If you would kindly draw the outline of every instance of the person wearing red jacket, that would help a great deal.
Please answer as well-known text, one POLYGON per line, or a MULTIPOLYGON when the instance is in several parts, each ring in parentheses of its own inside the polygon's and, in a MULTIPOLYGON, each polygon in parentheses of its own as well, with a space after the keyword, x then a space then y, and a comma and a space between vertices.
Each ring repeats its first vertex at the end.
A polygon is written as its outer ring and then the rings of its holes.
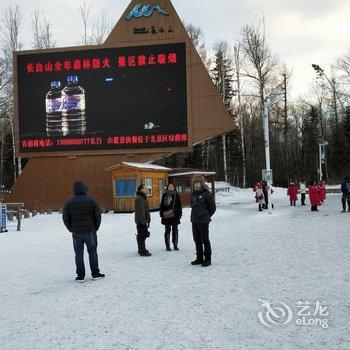
POLYGON ((322 203, 326 200, 326 196, 327 192, 326 188, 325 183, 324 181, 320 181, 318 185, 318 186, 320 190, 320 199, 322 203))
POLYGON ((288 188, 287 194, 290 198, 290 206, 296 206, 296 201, 298 200, 297 189, 297 188, 294 182, 291 182, 288 188))
POLYGON ((311 181, 308 187, 310 200, 311 204, 311 211, 318 211, 317 207, 321 205, 320 193, 320 189, 318 186, 317 187, 313 181, 311 181))

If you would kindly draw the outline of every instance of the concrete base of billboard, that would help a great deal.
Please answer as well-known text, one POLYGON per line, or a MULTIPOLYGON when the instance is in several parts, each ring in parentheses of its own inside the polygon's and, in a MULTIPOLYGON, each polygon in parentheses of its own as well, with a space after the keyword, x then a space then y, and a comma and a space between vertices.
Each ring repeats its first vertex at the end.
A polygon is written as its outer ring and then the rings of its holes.
POLYGON ((55 211, 59 211, 63 206, 66 200, 72 196, 72 185, 75 180, 83 180, 88 184, 89 194, 96 197, 101 207, 111 210, 113 209, 112 184, 110 173, 105 168, 123 161, 146 162, 160 157, 163 155, 147 154, 139 154, 133 157, 109 155, 71 157, 56 157, 36 158, 30 159, 28 163, 14 185, 11 193, 5 197, 5 202, 16 202, 20 201, 24 202, 26 210, 40 210, 49 208, 55 211))

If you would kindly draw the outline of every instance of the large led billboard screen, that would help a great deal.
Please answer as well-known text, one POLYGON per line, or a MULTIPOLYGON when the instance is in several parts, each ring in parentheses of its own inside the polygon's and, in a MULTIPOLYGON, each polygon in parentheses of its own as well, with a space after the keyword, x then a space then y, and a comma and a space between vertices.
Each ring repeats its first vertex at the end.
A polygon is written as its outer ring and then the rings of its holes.
POLYGON ((60 152, 136 150, 158 148, 188 147, 187 91, 186 74, 186 48, 184 43, 132 47, 106 48, 22 53, 16 55, 17 79, 16 83, 18 144, 20 153, 41 153, 60 152))

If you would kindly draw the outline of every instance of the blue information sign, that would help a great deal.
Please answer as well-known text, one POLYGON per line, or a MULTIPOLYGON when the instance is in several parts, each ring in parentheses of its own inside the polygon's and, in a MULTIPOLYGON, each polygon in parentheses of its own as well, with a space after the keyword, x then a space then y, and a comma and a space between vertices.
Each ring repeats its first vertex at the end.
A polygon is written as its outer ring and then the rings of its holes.
POLYGON ((6 211, 6 207, 5 205, 1 205, 1 221, 0 232, 7 232, 6 225, 7 214, 6 211))

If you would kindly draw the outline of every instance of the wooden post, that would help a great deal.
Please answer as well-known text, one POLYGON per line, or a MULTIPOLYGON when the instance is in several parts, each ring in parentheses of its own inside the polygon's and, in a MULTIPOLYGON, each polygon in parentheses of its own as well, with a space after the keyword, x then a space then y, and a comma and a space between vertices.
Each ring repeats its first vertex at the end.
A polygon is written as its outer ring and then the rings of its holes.
POLYGON ((21 222, 22 218, 21 207, 19 204, 17 207, 17 231, 20 231, 21 229, 21 222))

